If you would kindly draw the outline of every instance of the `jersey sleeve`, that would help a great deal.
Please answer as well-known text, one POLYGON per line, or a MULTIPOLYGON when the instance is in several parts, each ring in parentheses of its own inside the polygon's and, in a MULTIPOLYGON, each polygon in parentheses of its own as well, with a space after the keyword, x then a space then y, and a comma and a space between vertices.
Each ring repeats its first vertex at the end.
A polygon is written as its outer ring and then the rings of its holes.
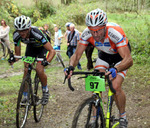
POLYGON ((83 45, 87 46, 89 44, 89 40, 92 36, 88 28, 86 28, 81 35, 80 42, 81 45, 83 45))
POLYGON ((115 43, 117 49, 123 47, 127 46, 128 41, 124 32, 121 27, 117 26, 116 27, 112 27, 108 28, 108 36, 111 41, 115 43))
POLYGON ((21 38, 21 37, 17 31, 16 30, 13 34, 13 39, 15 47, 16 46, 20 46, 21 38))
POLYGON ((48 42, 49 42, 45 34, 37 28, 33 28, 35 29, 31 29, 31 33, 33 38, 34 38, 38 41, 40 41, 43 45, 47 43, 48 42))

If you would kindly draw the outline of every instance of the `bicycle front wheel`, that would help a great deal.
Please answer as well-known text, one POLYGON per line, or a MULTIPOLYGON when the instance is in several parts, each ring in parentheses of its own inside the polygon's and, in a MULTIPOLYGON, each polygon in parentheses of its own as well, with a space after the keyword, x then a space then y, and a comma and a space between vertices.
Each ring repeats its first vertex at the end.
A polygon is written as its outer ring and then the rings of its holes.
POLYGON ((93 98, 89 98, 85 100, 80 104, 75 113, 72 124, 72 128, 103 128, 103 127, 105 123, 103 112, 101 106, 97 107, 99 108, 98 112, 99 111, 99 113, 97 112, 95 113, 98 113, 97 117, 97 121, 96 119, 95 123, 92 124, 92 126, 91 126, 92 118, 91 118, 93 115, 93 106, 95 106, 95 98, 91 97, 93 98))
POLYGON ((21 85, 18 96, 17 104, 16 115, 16 124, 17 128, 23 128, 25 125, 27 119, 28 113, 30 106, 30 99, 31 101, 30 92, 29 85, 31 81, 30 80, 28 76, 24 78, 21 85), (27 94, 27 98, 25 102, 23 102, 23 93, 24 91, 27 92, 28 96, 27 94))
POLYGON ((33 110, 34 114, 34 118, 36 122, 39 122, 41 118, 43 113, 44 105, 42 105, 42 97, 43 93, 42 90, 42 86, 38 76, 37 77, 37 73, 34 80, 34 94, 35 104, 33 110))

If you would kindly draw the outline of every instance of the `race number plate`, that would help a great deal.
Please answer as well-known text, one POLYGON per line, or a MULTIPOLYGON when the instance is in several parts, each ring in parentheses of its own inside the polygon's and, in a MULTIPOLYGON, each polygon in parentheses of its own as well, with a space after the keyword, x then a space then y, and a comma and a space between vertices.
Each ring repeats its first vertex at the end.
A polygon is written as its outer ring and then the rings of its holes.
POLYGON ((85 90, 88 91, 105 91, 105 79, 103 78, 98 77, 100 76, 87 76, 89 77, 85 78, 85 90))

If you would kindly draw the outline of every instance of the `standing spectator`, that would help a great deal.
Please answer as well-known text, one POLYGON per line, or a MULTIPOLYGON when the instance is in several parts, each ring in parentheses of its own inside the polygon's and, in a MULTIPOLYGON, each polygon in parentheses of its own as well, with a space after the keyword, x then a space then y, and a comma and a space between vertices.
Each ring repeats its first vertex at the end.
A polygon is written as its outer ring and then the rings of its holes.
MULTIPOLYGON (((60 50, 61 49, 60 44, 61 46, 61 40, 63 36, 61 32, 61 31, 60 27, 59 30, 56 24, 54 28, 55 33, 54 38, 54 44, 53 49, 56 50, 60 50)), ((58 57, 56 55, 56 61, 60 61, 58 57)), ((60 53, 60 57, 62 58, 61 55, 60 53)), ((56 51, 59 52, 61 51, 56 51)), ((62 59, 62 60, 63 60, 64 59, 62 59)))
POLYGON ((65 39, 67 40, 68 35, 70 31, 70 24, 73 24, 71 22, 67 22, 65 25, 67 30, 66 31, 64 35, 65 39))
POLYGON ((45 24, 44 27, 44 31, 46 34, 49 41, 51 42, 51 34, 49 30, 47 29, 49 29, 49 25, 47 24, 45 24))
POLYGON ((52 47, 56 50, 60 50, 61 48, 60 49, 61 41, 61 40, 63 36, 61 32, 55 24, 54 31, 55 31, 54 40, 54 47, 52 47))
POLYGON ((10 52, 10 47, 9 34, 10 28, 6 23, 6 21, 2 19, 1 21, 0 32, 0 44, 2 40, 6 45, 8 48, 8 52, 10 52))
POLYGON ((93 66, 92 55, 94 48, 94 47, 90 42, 85 50, 86 55, 87 59, 87 70, 90 71, 88 70, 93 69, 93 66))
MULTIPOLYGON (((76 49, 77 45, 79 41, 79 31, 75 29, 75 25, 73 24, 71 24, 70 27, 70 31, 68 36, 67 47, 68 45, 67 50, 67 54, 70 59, 71 57, 74 53, 76 49)), ((80 62, 79 62, 77 66, 78 68, 78 69, 82 70, 80 62)))

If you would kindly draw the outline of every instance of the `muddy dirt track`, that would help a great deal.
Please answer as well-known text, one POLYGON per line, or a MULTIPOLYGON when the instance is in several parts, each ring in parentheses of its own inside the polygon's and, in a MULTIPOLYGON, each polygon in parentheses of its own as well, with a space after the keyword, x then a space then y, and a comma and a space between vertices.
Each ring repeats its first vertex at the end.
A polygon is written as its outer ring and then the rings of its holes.
MULTIPOLYGON (((74 86, 75 90, 74 92, 70 91, 67 85, 67 82, 66 84, 62 84, 63 82, 64 76, 63 72, 57 72, 56 74, 58 79, 57 79, 53 81, 53 85, 49 85, 49 89, 50 91, 51 97, 48 104, 45 106, 44 111, 42 118, 42 119, 39 123, 35 123, 33 116, 32 116, 28 119, 26 124, 26 128, 71 128, 71 124, 72 122, 73 116, 77 107, 81 102, 84 99, 92 95, 91 94, 90 92, 85 92, 84 83, 84 79, 78 80, 76 75, 72 80, 72 85, 74 86)), ((129 123, 128 127, 131 128, 150 128, 150 117, 149 113, 150 109, 150 96, 149 89, 150 91, 150 86, 148 86, 144 87, 144 89, 137 87, 133 84, 134 78, 130 77, 127 76, 125 80, 123 85, 123 89, 125 90, 127 100, 126 105, 127 116, 129 123)), ((15 123, 14 125, 1 127, 4 128, 16 128, 15 123)), ((28 114, 33 115, 33 114, 32 110, 28 114)), ((48 76, 49 78, 53 78, 52 77, 49 73, 48 76)))

